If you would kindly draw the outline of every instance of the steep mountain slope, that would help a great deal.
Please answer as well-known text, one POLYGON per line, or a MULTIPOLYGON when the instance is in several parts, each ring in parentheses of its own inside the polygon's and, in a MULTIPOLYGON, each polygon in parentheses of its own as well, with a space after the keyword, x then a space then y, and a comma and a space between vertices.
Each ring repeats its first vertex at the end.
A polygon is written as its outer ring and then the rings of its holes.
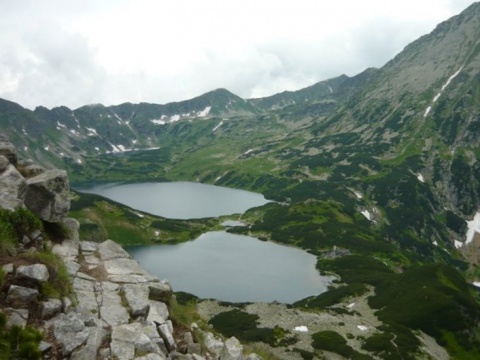
MULTIPOLYGON (((379 71, 379 76, 332 117, 314 127, 314 133, 349 134, 342 137, 343 152, 349 151, 350 155, 345 157, 345 161, 352 161, 358 153, 357 148, 362 147, 371 164, 391 165, 397 167, 410 162, 403 171, 422 174, 422 179, 431 184, 431 189, 440 200, 455 212, 463 216, 472 216, 479 207, 480 193, 480 167, 478 160, 480 113, 479 91, 480 87, 479 69, 480 65, 480 6, 477 2, 457 16, 439 25, 432 33, 421 38, 410 45, 379 71)), ((390 183, 389 190, 394 190, 390 183)))
POLYGON ((267 97, 254 99, 248 101, 258 108, 264 110, 271 110, 280 109, 286 106, 299 104, 301 105, 307 102, 316 102, 328 100, 337 100, 350 94, 350 90, 357 88, 361 88, 366 84, 371 81, 372 77, 377 73, 377 69, 371 68, 351 78, 345 75, 330 79, 325 81, 321 81, 315 84, 297 91, 287 91, 267 97))

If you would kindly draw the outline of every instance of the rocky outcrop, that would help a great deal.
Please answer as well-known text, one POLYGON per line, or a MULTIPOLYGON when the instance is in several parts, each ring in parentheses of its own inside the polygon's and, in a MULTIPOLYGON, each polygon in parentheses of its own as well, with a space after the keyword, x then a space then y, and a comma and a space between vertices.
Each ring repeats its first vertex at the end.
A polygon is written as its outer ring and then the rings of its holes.
POLYGON ((8 161, 14 165, 16 165, 18 160, 16 150, 12 143, 11 143, 5 135, 0 133, 0 154, 1 156, 5 156, 8 160, 8 161))
POLYGON ((220 358, 223 360, 242 360, 243 356, 243 347, 240 343, 235 337, 231 337, 231 338, 227 340, 224 344, 220 358))
POLYGON ((15 285, 11 285, 9 288, 8 293, 6 300, 6 303, 14 308, 29 308, 33 304, 37 303, 39 295, 38 290, 32 288, 15 285))
POLYGON ((23 206, 23 202, 27 189, 27 182, 13 164, 9 162, 6 156, 0 155, 0 187, 1 191, 0 196, 0 207, 11 211, 23 206))
POLYGON ((41 219, 48 222, 60 222, 67 214, 70 208, 69 191, 69 183, 66 171, 54 169, 56 170, 49 170, 27 180, 27 191, 25 197, 25 205, 36 215, 41 219))
POLYGON ((32 281, 38 283, 42 283, 48 281, 49 277, 49 272, 47 268, 44 264, 35 264, 28 266, 18 266, 16 273, 16 277, 19 281, 23 279, 28 281, 32 281))

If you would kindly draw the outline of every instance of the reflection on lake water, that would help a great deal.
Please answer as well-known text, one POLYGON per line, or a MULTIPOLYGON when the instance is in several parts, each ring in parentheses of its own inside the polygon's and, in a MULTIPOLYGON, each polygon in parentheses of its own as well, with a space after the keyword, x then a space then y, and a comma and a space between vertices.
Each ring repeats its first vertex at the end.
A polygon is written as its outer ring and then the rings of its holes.
POLYGON ((241 190, 211 185, 188 182, 169 182, 167 183, 149 183, 117 184, 97 185, 88 188, 78 189, 78 191, 100 195, 133 208, 159 216, 175 219, 187 219, 209 217, 242 213, 251 208, 263 205, 268 202, 262 194, 241 190))
POLYGON ((146 270, 162 279, 169 279, 175 291, 183 291, 191 293, 201 298, 212 298, 232 302, 270 302, 275 301, 290 303, 308 296, 324 292, 332 277, 321 276, 315 268, 316 257, 302 250, 273 243, 260 241, 251 237, 232 234, 222 231, 205 233, 194 241, 175 245, 141 246, 126 248, 132 255, 146 270))

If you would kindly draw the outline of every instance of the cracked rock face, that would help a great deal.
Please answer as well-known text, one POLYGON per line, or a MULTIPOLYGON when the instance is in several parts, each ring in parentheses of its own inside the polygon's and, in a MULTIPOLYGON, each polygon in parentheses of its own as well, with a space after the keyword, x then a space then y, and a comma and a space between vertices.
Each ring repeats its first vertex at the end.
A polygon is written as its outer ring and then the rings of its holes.
POLYGON ((35 265, 23 266, 18 267, 16 274, 16 278, 20 280, 24 279, 28 281, 33 281, 37 283, 42 283, 48 281, 50 276, 47 267, 43 264, 33 264, 35 265))
POLYGON ((39 294, 38 290, 21 286, 11 285, 9 289, 8 294, 6 301, 10 305, 15 308, 28 308, 32 304, 38 301, 39 294))
POLYGON ((3 169, 0 173, 0 186, 1 190, 0 199, 0 207, 10 210, 14 210, 23 206, 23 200, 27 191, 27 183, 15 166, 7 162, 5 156, 0 156, 0 164, 3 169))
POLYGON ((46 171, 43 173, 27 180, 28 186, 24 201, 27 208, 33 212, 37 216, 43 220, 49 222, 60 222, 67 214, 70 208, 69 189, 69 183, 66 171, 57 169, 46 171))
POLYGON ((4 134, 0 134, 0 155, 2 155, 6 157, 9 161, 10 162, 15 165, 17 162, 17 155, 15 147, 13 145, 4 134))

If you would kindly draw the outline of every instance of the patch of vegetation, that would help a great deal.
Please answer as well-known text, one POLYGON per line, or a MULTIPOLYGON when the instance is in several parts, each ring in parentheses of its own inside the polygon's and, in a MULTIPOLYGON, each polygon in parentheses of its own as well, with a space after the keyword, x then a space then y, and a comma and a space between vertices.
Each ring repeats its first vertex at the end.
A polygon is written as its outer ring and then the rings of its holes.
MULTIPOLYGON (((385 332, 380 333, 376 333, 369 337, 365 341, 362 345, 362 349, 370 352, 381 358, 386 359, 398 360, 409 359, 413 359, 416 357, 414 355, 407 352, 406 354, 402 351, 403 347, 398 347, 391 341, 397 338, 393 333, 385 332)), ((415 338, 414 343, 419 342, 415 338)), ((413 348, 416 350, 416 347, 413 348)))
POLYGON ((19 240, 21 240, 24 235, 28 235, 35 230, 41 230, 43 226, 42 222, 30 211, 20 207, 19 209, 12 211, 0 209, 0 255, 12 255, 15 251, 15 247, 19 240))
POLYGON ((9 359, 30 360, 41 359, 41 353, 39 349, 39 342, 43 339, 43 335, 39 331, 32 327, 28 326, 25 328, 15 325, 7 328, 7 318, 4 313, 0 313, 0 359, 9 359))
MULTIPOLYGON (((318 255, 337 246, 365 255, 377 254, 387 254, 387 256, 396 254, 396 249, 393 244, 384 241, 364 217, 355 210, 353 204, 350 209, 333 200, 323 201, 310 199, 305 201, 288 205, 275 203, 251 210, 246 213, 244 217, 251 217, 253 224, 249 230, 253 234, 261 236, 269 233, 269 238, 277 242, 297 246, 308 250, 312 253, 318 255), (251 216, 258 212, 262 211, 262 216, 251 216)), ((352 201, 348 195, 342 195, 352 201)))
POLYGON ((116 202, 97 195, 80 193, 76 193, 72 201, 70 215, 80 221, 80 238, 100 242, 110 238, 123 245, 141 245, 168 243, 175 243, 193 240, 203 233, 218 225, 218 220, 209 218, 204 219, 184 220, 167 219, 138 211, 116 202))
POLYGON ((308 351, 298 348, 294 348, 293 351, 299 353, 302 358, 302 359, 307 360, 313 360, 315 357, 315 353, 313 352, 308 351))
POLYGON ((324 309, 328 307, 339 303, 343 301, 344 299, 355 296, 359 296, 363 294, 368 290, 365 284, 359 283, 353 283, 337 287, 331 287, 328 291, 316 296, 309 297, 296 302, 293 305, 297 307, 304 307, 309 308, 324 309))
POLYGON ((410 268, 403 273, 393 276, 389 282, 382 282, 376 289, 375 296, 369 299, 369 305, 378 310, 377 316, 385 323, 393 326, 397 324, 410 329, 419 329, 435 338, 440 345, 445 346, 448 350, 452 350, 452 338, 464 349, 469 349, 472 355, 479 356, 480 352, 476 344, 478 335, 474 331, 476 324, 480 319, 480 306, 470 294, 468 286, 459 272, 446 264, 427 264, 410 268))
POLYGON ((35 230, 40 230, 43 228, 43 224, 39 218, 35 216, 32 212, 23 208, 19 208, 12 212, 7 211, 7 215, 3 210, 0 216, 2 217, 0 221, 6 221, 10 222, 12 226, 16 236, 18 240, 25 235, 30 233, 35 230))
POLYGON ((234 309, 232 310, 220 313, 213 317, 209 322, 215 329, 227 337, 236 336, 240 341, 251 342, 263 342, 272 346, 283 346, 296 342, 296 338, 288 336, 289 332, 277 326, 273 329, 269 328, 257 328, 259 316, 257 315, 247 313, 238 309, 234 309))
MULTIPOLYGON (((13 229, 10 223, 5 221, 0 221, 0 256, 11 255, 15 253, 15 247, 17 243, 17 239, 15 238, 13 229)), ((0 210, 1 212, 5 210, 0 210)))
POLYGON ((197 305, 196 300, 198 299, 194 296, 186 293, 175 293, 175 295, 172 299, 169 304, 169 308, 170 316, 173 322, 186 328, 190 328, 191 324, 194 322, 200 325, 203 321, 197 311, 197 305))
POLYGON ((372 257, 360 255, 348 255, 334 259, 320 259, 317 263, 317 268, 322 272, 333 272, 340 275, 342 282, 349 284, 369 284, 374 286, 386 282, 390 281, 394 274, 392 270, 386 265, 383 262, 372 257))
POLYGON ((42 283, 41 290, 42 297, 45 299, 52 297, 57 298, 62 298, 69 295, 73 292, 72 283, 71 285, 70 277, 63 261, 58 255, 52 253, 50 250, 45 249, 41 251, 25 255, 28 257, 37 260, 47 266, 49 271, 50 277, 48 282, 42 283))
POLYGON ((466 233, 467 227, 465 220, 451 211, 446 211, 446 226, 455 232, 459 234, 461 234, 466 233))
POLYGON ((198 298, 198 297, 192 294, 184 292, 179 291, 174 293, 177 304, 182 305, 186 305, 190 303, 191 302, 197 302, 198 298))
POLYGON ((317 350, 322 350, 336 353, 348 359, 368 360, 372 359, 368 356, 358 352, 348 345, 346 340, 342 336, 336 332, 332 331, 321 331, 316 333, 312 334, 312 347, 317 350))

